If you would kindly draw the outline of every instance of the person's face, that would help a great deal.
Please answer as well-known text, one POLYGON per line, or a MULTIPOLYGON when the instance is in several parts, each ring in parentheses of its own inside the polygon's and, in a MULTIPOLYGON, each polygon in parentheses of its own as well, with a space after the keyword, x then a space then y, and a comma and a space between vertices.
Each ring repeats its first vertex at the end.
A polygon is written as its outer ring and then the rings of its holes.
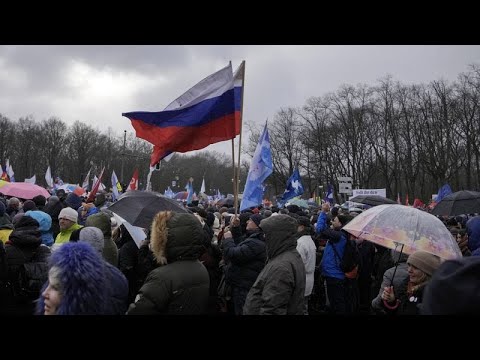
POLYGON ((410 264, 408 264, 408 268, 407 271, 410 278, 410 282, 411 282, 414 284, 419 284, 423 280, 424 274, 423 272, 414 266, 410 264))
POLYGON ((332 220, 332 225, 334 229, 339 229, 343 226, 342 225, 339 219, 337 218, 339 217, 335 217, 333 221, 332 220))
POLYGON ((57 277, 55 277, 50 271, 49 276, 49 284, 42 294, 44 301, 44 315, 55 315, 58 308, 60 304, 62 297, 60 290, 60 283, 57 277))
POLYGON ((258 227, 253 220, 249 219, 248 221, 247 219, 247 223, 246 230, 254 230, 258 229, 258 227))
POLYGON ((71 227, 74 223, 74 222, 68 219, 64 218, 60 218, 59 220, 59 224, 60 230, 65 230, 71 227))

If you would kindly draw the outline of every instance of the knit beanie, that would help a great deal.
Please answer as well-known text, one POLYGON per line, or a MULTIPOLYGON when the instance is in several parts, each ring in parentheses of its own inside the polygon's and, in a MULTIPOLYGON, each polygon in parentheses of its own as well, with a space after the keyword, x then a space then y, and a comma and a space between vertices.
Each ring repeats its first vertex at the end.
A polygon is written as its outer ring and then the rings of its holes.
POLYGON ((424 251, 416 251, 408 257, 407 264, 412 265, 420 270, 429 276, 432 276, 436 269, 440 266, 441 262, 439 257, 424 251))
POLYGON ((423 315, 444 315, 461 314, 476 315, 480 314, 480 257, 471 256, 452 260, 447 260, 439 267, 426 287, 424 291, 420 313, 423 315))
POLYGON ((250 220, 252 220, 259 228, 260 226, 260 222, 264 219, 262 215, 258 214, 254 214, 250 216, 250 220))
POLYGON ((99 228, 93 227, 85 227, 81 229, 80 230, 79 239, 78 241, 82 242, 86 242, 88 243, 96 250, 101 254, 103 253, 104 243, 104 239, 103 232, 99 228))
POLYGON ((69 207, 66 207, 61 210, 59 214, 58 219, 64 218, 74 222, 77 223, 78 218, 78 214, 77 211, 69 207))

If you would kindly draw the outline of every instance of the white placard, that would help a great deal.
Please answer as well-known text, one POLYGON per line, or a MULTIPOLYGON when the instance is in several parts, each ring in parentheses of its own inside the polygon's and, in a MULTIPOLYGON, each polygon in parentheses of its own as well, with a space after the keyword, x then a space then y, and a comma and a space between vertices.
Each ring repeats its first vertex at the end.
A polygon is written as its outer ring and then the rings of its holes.
POLYGON ((355 189, 352 191, 353 195, 352 197, 354 197, 360 195, 376 195, 381 196, 386 198, 386 188, 382 188, 384 189, 355 189))

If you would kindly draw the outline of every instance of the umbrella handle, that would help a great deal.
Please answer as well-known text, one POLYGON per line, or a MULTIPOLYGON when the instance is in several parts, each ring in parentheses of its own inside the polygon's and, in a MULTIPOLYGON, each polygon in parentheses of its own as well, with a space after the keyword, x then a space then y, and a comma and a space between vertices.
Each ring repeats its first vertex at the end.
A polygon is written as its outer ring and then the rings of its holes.
POLYGON ((393 282, 395 275, 399 262, 400 259, 403 251, 404 245, 403 243, 401 249, 401 250, 397 260, 395 264, 395 267, 394 272, 391 279, 390 284, 390 286, 393 286, 393 282))

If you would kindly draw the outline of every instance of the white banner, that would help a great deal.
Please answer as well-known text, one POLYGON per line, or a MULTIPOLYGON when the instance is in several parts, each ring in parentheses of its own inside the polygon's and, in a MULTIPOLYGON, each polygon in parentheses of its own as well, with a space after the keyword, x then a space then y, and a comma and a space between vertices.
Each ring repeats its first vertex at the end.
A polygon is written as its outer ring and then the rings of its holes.
POLYGON ((360 195, 376 195, 381 196, 386 198, 386 188, 382 188, 384 189, 356 189, 352 190, 353 194, 352 198, 353 197, 360 195))

